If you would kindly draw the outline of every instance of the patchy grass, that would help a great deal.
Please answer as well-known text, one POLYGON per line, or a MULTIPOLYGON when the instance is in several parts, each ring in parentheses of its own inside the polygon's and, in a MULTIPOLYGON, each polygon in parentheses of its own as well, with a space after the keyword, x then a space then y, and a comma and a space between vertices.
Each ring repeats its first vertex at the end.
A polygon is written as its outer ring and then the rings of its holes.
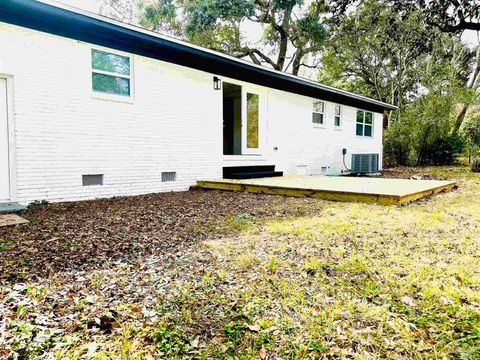
MULTIPOLYGON (((76 236, 47 216, 52 213, 62 219, 78 214, 75 206, 65 212, 50 204, 31 210, 30 216, 43 220, 34 226, 20 227, 0 234, 4 246, 0 256, 7 256, 20 242, 42 234, 42 238, 29 251, 33 254, 47 244, 66 256, 69 265, 62 269, 57 262, 48 273, 38 269, 39 262, 14 266, 10 260, 0 264, 23 275, 12 278, 5 276, 0 291, 0 357, 72 359, 150 359, 155 358, 286 359, 339 358, 375 359, 480 359, 480 176, 459 167, 444 168, 392 169, 385 176, 457 179, 460 185, 458 190, 421 200, 405 207, 355 203, 339 203, 310 199, 299 199, 232 193, 187 193, 180 195, 160 194, 159 198, 173 196, 169 204, 180 203, 166 214, 164 205, 148 209, 148 216, 137 212, 143 202, 134 200, 126 208, 133 211, 131 228, 127 228, 129 219, 121 200, 107 202, 108 216, 104 221, 105 202, 81 203, 82 210, 90 206, 90 216, 101 224, 89 231, 82 228, 76 236), (72 252, 83 252, 78 243, 89 238, 116 241, 120 230, 124 255, 79 256, 80 262, 70 258, 72 252), (168 236, 176 246, 160 248, 159 240, 168 242, 168 236), (125 227, 118 227, 117 216, 124 217, 125 227), (149 242, 156 244, 153 250, 148 247, 149 242)), ((35 257, 28 255, 16 261, 31 261, 35 257)))

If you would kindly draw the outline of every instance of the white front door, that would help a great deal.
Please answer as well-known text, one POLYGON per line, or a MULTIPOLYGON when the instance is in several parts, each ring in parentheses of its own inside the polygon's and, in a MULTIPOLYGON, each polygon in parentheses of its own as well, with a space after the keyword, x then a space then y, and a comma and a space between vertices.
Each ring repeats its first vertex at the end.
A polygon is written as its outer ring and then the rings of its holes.
POLYGON ((263 119, 263 97, 260 91, 256 89, 248 87, 242 87, 242 154, 260 154, 261 152, 262 143, 263 119))
POLYGON ((8 118, 7 85, 7 80, 0 77, 0 201, 10 200, 10 177, 9 154, 8 118))

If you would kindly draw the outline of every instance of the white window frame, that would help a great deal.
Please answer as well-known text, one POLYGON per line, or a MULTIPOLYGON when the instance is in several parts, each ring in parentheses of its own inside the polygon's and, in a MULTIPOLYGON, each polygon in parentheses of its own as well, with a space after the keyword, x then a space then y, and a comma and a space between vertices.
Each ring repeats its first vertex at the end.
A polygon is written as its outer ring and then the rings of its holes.
POLYGON ((317 99, 313 99, 312 102, 312 116, 311 121, 314 127, 318 127, 323 128, 325 127, 325 101, 317 99), (321 123, 315 122, 313 120, 313 114, 321 114, 322 116, 322 121, 321 123), (315 104, 319 102, 322 103, 322 112, 315 111, 315 104))
POLYGON ((357 137, 362 138, 367 138, 369 139, 374 137, 374 114, 373 112, 361 109, 357 109, 355 113, 355 133, 357 137), (372 114, 372 124, 366 124, 365 121, 365 115, 367 112, 372 114), (370 125, 372 130, 370 136, 365 135, 365 125, 370 125), (359 111, 363 112, 363 122, 364 123, 358 122, 357 115, 359 111), (362 135, 359 135, 356 133, 358 124, 361 124, 363 127, 362 135))
POLYGON ((341 129, 342 125, 342 110, 343 110, 341 105, 339 104, 335 104, 334 107, 334 124, 333 124, 335 129, 341 129), (337 116, 339 119, 339 125, 336 125, 336 120, 337 116), (339 114, 336 113, 337 108, 337 106, 339 110, 339 114))
POLYGON ((107 48, 99 47, 91 47, 89 50, 90 76, 90 85, 92 96, 92 98, 102 100, 113 101, 127 103, 134 103, 134 95, 135 91, 134 80, 134 56, 131 54, 107 48), (95 69, 93 68, 92 59, 92 54, 93 50, 96 50, 121 56, 129 58, 130 74, 126 75, 113 72, 106 71, 95 69), (128 95, 123 95, 100 92, 93 89, 93 73, 96 73, 116 77, 120 77, 129 80, 130 94, 128 95))

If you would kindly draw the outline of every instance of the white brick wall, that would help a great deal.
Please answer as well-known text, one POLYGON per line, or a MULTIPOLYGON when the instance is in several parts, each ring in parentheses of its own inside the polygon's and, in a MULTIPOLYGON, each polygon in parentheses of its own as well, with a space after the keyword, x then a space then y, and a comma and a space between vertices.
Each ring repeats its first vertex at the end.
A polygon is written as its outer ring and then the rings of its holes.
POLYGON ((308 175, 318 175, 322 167, 329 167, 329 174, 338 174, 344 169, 342 149, 346 147, 347 151, 345 162, 349 169, 351 165, 351 155, 357 153, 378 153, 382 158, 382 136, 383 116, 379 113, 374 113, 373 138, 356 136, 356 113, 357 109, 349 106, 342 105, 342 119, 340 128, 334 128, 334 117, 335 103, 325 102, 324 126, 312 123, 312 105, 313 99, 275 90, 269 90, 269 101, 268 106, 270 135, 269 140, 270 149, 277 147, 278 151, 272 151, 272 155, 278 168, 288 173, 294 174, 298 172, 298 165, 306 165, 308 175))
MULTIPOLYGON (((0 74, 13 75, 16 147, 17 193, 19 202, 26 203, 36 200, 62 201, 169 191, 186 190, 199 179, 220 178, 225 159, 222 152, 222 92, 213 90, 211 74, 139 56, 133 56, 134 101, 130 103, 102 100, 92 97, 90 61, 92 45, 6 24, 0 24, 0 74), (105 174, 104 186, 82 186, 82 174, 105 174), (177 181, 161 183, 161 171, 177 171, 177 181)), ((342 131, 333 130, 333 104, 327 104, 326 129, 314 128, 311 122, 311 100, 305 97, 269 89, 266 118, 268 129, 262 162, 273 164, 289 173, 295 172, 299 164, 307 164, 311 174, 320 166, 330 166, 334 169, 341 169, 341 148, 345 147, 349 149, 348 166, 351 152, 381 152, 381 113, 375 116, 375 139, 362 139, 355 136, 355 109, 344 106, 342 131)))

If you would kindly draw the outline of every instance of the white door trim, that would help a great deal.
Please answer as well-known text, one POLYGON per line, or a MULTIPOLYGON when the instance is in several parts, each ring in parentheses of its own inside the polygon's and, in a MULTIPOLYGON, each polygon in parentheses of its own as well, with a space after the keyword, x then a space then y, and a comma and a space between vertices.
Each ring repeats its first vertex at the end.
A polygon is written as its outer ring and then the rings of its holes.
POLYGON ((7 89, 7 127, 8 135, 9 167, 9 176, 10 198, 9 200, 13 202, 18 200, 17 193, 17 184, 16 161, 15 151, 16 149, 15 129, 14 102, 14 95, 13 76, 6 74, 0 73, 0 78, 5 79, 7 83, 6 85, 7 89))

